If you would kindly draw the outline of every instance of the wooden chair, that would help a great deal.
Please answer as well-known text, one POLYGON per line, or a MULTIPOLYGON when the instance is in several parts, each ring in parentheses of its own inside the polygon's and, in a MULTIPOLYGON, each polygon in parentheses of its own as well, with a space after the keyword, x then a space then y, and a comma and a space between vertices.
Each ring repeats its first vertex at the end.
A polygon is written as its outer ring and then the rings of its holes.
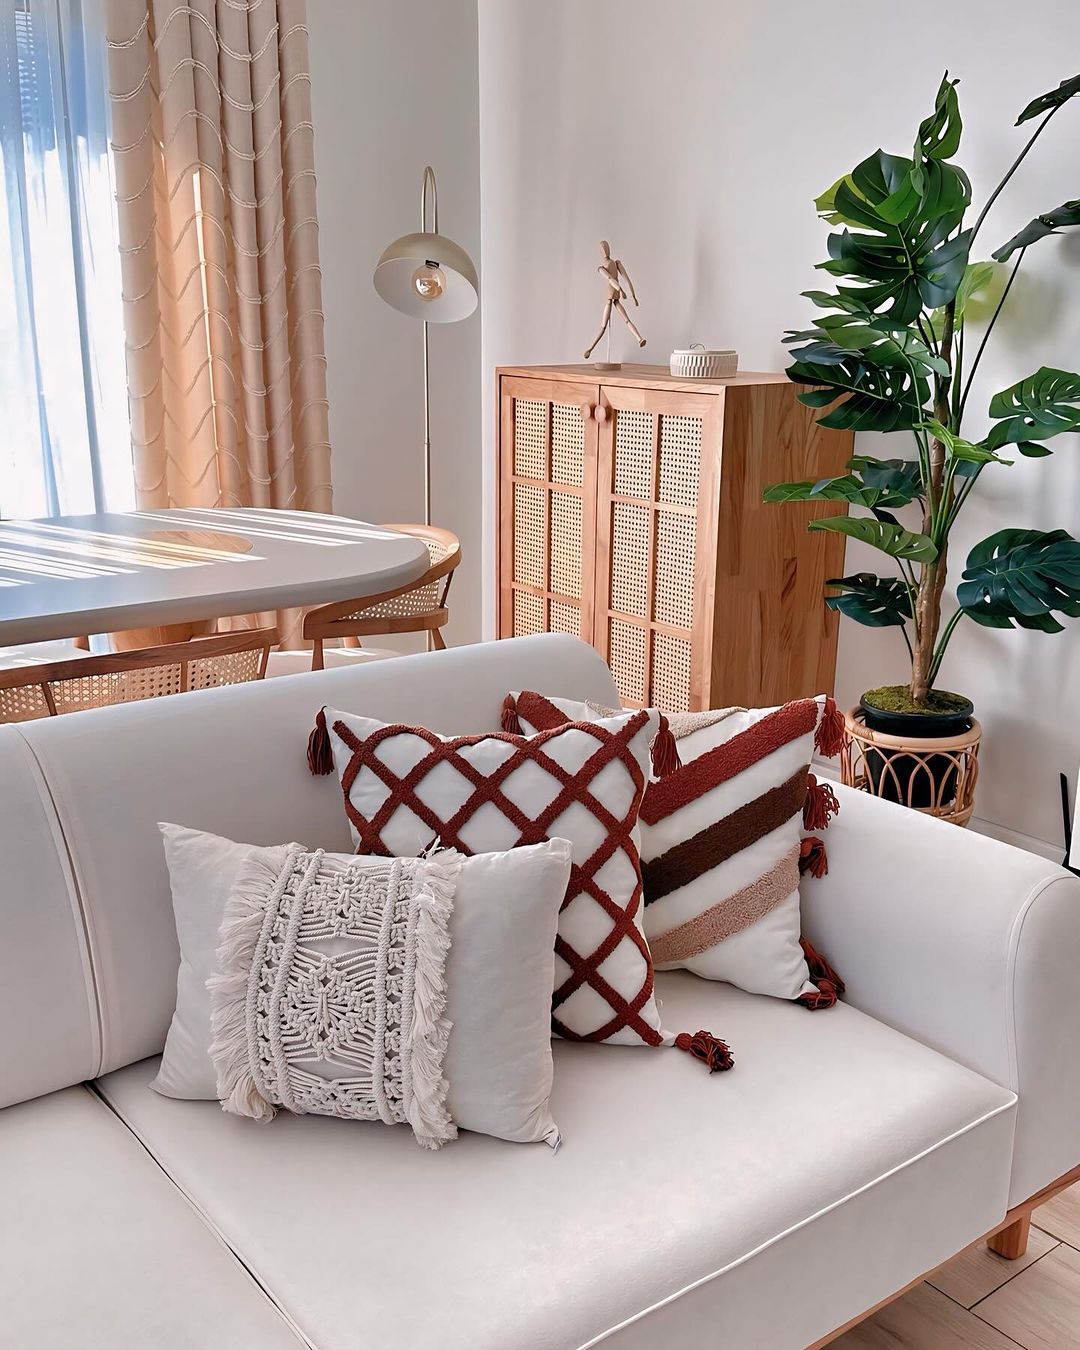
POLYGON ((262 628, 194 638, 188 642, 0 669, 0 722, 19 722, 76 711, 259 679, 264 675, 270 650, 279 640, 276 628, 262 628))
POLYGON ((323 643, 334 638, 356 639, 378 635, 426 631, 434 648, 444 649, 446 645, 440 630, 450 618, 446 603, 453 575, 461 560, 460 542, 453 533, 437 527, 395 523, 384 528, 410 535, 424 542, 430 555, 430 567, 421 577, 405 586, 374 595, 318 607, 309 611, 304 620, 303 637, 312 642, 312 670, 323 669, 323 643))

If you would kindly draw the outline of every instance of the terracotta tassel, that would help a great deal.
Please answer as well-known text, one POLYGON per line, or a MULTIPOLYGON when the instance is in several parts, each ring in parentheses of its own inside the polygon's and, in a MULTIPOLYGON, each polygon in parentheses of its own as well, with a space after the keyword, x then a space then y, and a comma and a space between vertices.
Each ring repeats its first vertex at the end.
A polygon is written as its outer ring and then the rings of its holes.
POLYGON ((512 694, 507 694, 503 702, 501 717, 501 727, 502 731, 509 734, 523 735, 522 728, 518 717, 516 701, 512 694))
POLYGON ((832 1007, 845 991, 845 983, 828 962, 804 936, 800 941, 808 965, 810 980, 817 985, 817 990, 800 996, 795 1001, 811 1010, 817 1010, 832 1007))
POLYGON ((729 1070, 734 1066, 734 1058, 728 1044, 704 1030, 700 1030, 693 1035, 685 1032, 677 1034, 674 1044, 677 1048, 690 1054, 704 1063, 709 1069, 710 1073, 729 1070))
POLYGON ((838 754, 842 746, 845 727, 845 718, 832 697, 827 695, 823 712, 815 733, 815 748, 823 757, 832 757, 838 754))
POLYGON ((333 773, 333 761, 330 737, 326 722, 324 709, 320 709, 317 715, 315 726, 309 737, 307 745, 307 759, 309 770, 312 775, 324 776, 333 773))
POLYGON ((794 1001, 811 1011, 822 1010, 834 1007, 838 999, 838 993, 828 980, 822 980, 817 988, 799 996, 794 1001))
POLYGON ((839 803, 833 790, 828 783, 819 782, 814 773, 808 773, 807 794, 803 810, 803 827, 809 830, 823 830, 827 828, 831 819, 839 810, 839 803))
POLYGON ((824 843, 819 837, 811 835, 803 838, 800 847, 799 869, 801 874, 809 873, 816 878, 820 878, 826 875, 828 871, 827 853, 824 843))
POLYGON ((659 729, 653 741, 651 750, 653 775, 657 779, 664 778, 682 766, 676 741, 666 717, 661 714, 659 729))

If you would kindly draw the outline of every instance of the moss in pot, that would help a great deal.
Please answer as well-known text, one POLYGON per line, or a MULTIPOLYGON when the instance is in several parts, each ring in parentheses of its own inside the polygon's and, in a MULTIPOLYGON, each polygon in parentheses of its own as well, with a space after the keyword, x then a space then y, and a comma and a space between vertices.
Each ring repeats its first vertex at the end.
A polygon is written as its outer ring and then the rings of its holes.
MULTIPOLYGON (((961 145, 962 123, 955 81, 945 74, 930 115, 919 124, 911 156, 876 151, 817 198, 818 212, 834 229, 820 271, 839 280, 835 290, 803 293, 819 310, 810 327, 787 333, 785 342, 796 345, 788 377, 805 388, 799 400, 822 411, 817 420, 825 427, 897 435, 905 449, 894 459, 855 454, 842 475, 813 482, 778 483, 764 489, 765 502, 837 503, 864 513, 813 518, 807 528, 842 533, 887 555, 890 575, 861 572, 827 581, 826 605, 868 627, 898 629, 910 664, 909 683, 866 692, 860 703, 868 727, 916 743, 958 735, 971 727, 972 702, 934 687, 957 624, 966 619, 988 628, 1063 631, 1058 616, 1080 616, 1080 543, 1064 530, 1001 529, 971 549, 953 600, 946 587, 950 532, 985 469, 1011 465, 1013 453, 1038 459, 1052 454, 1049 439, 1080 430, 1080 374, 1046 367, 992 397, 980 421, 990 429, 976 441, 964 434, 979 365, 1030 247, 1080 222, 1080 199, 1046 210, 981 262, 976 248, 988 211, 1057 113, 1080 92, 1080 74, 1035 98, 1021 111, 1016 124, 1035 124, 1006 173, 970 226, 971 182, 952 158, 961 145)), ((881 759, 867 786, 885 796, 881 759)), ((893 757, 892 778, 901 750, 869 752, 893 757)))

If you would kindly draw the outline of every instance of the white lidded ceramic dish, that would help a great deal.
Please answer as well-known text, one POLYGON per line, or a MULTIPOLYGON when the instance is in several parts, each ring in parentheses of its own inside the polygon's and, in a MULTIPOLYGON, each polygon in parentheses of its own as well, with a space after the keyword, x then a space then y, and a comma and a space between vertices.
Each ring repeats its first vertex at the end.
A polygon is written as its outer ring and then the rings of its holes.
POLYGON ((736 375, 738 368, 738 353, 733 350, 706 349, 698 343, 687 349, 676 349, 671 352, 670 361, 670 372, 672 376, 682 378, 721 378, 736 375))

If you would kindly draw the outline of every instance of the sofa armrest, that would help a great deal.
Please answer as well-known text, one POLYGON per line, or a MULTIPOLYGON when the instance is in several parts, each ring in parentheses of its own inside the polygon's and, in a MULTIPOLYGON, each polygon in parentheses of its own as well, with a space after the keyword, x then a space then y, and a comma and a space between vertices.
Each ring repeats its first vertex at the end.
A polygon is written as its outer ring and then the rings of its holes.
POLYGON ((841 809, 825 835, 830 871, 819 881, 807 879, 802 888, 805 932, 847 983, 846 1002, 1018 1093, 1019 1101, 1010 1205, 1020 1202, 1080 1163, 1080 1058, 1076 1051, 1080 1022, 1075 991, 1080 974, 1080 879, 1047 860, 992 839, 837 785, 841 809))

